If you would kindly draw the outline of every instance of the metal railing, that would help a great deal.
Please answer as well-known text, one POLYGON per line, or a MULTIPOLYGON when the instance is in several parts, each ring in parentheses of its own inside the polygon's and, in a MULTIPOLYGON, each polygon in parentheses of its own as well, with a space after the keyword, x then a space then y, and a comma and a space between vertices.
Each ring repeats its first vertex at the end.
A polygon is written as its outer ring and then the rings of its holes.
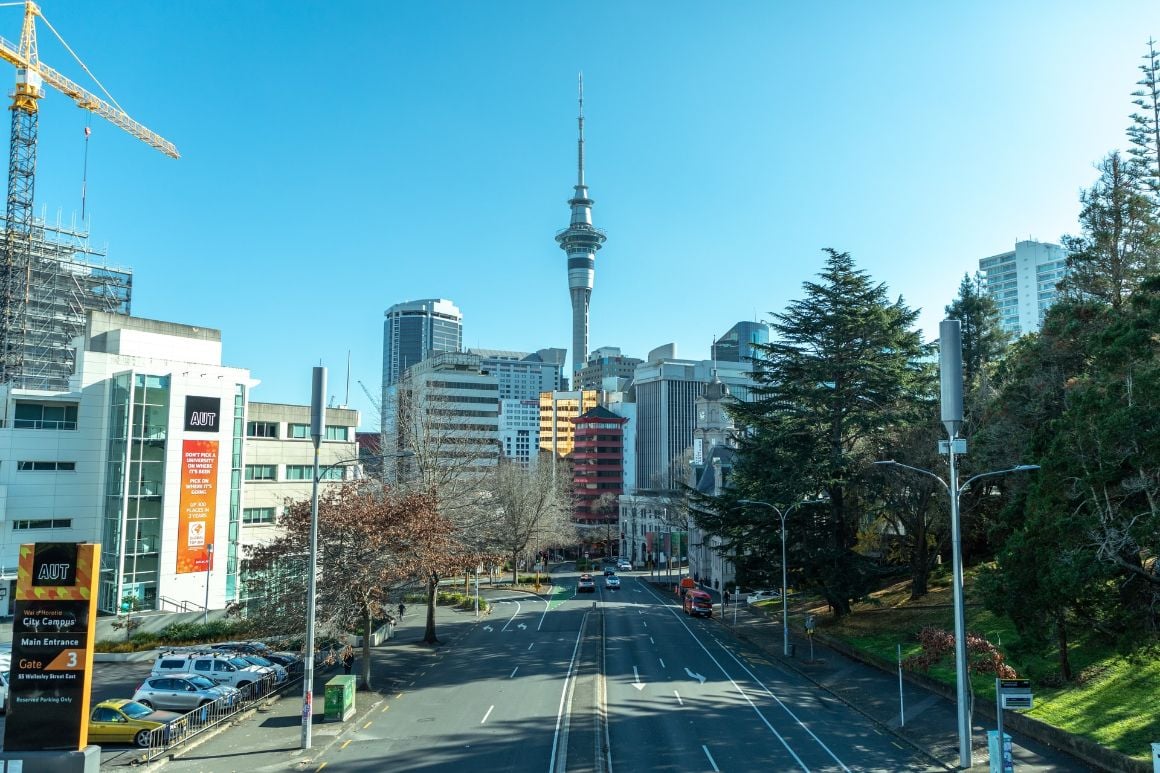
POLYGON ((261 702, 268 700, 300 683, 303 675, 299 672, 291 675, 281 683, 275 684, 275 674, 267 674, 260 680, 240 688, 238 693, 205 704, 183 715, 169 724, 148 732, 148 738, 140 737, 137 744, 143 751, 142 763, 152 761, 199 736, 261 702))

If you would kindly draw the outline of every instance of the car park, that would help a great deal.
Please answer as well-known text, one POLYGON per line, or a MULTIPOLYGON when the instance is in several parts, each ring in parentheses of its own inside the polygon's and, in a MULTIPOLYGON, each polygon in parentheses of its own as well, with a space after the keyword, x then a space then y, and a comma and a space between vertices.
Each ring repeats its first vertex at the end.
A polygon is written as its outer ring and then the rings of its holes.
POLYGON ((754 590, 746 596, 746 604, 751 605, 760 602, 780 598, 780 592, 776 590, 754 590))
POLYGON ((259 667, 266 668, 275 675, 275 683, 280 684, 288 678, 288 672, 287 668, 265 657, 254 654, 236 653, 237 657, 259 667))
POLYGON ((167 744, 182 734, 182 715, 166 711, 157 711, 132 700, 124 699, 113 699, 99 703, 91 710, 88 731, 89 741, 96 743, 119 743, 132 744, 144 748, 151 746, 153 741, 152 732, 160 728, 167 728, 159 740, 167 744))
POLYGON ((614 574, 606 577, 605 582, 606 587, 610 590, 619 590, 621 585, 619 577, 614 574))
POLYGON ((238 698, 239 690, 233 687, 218 684, 207 677, 195 674, 182 674, 178 675, 147 677, 134 694, 133 700, 149 708, 189 711, 217 700, 224 699, 231 701, 238 698))
POLYGON ((223 684, 240 689, 260 681, 270 670, 222 652, 208 652, 171 651, 161 653, 156 660, 151 671, 151 675, 157 676, 192 673, 201 674, 219 684, 223 684))
POLYGON ((684 595, 683 610, 686 614, 693 616, 699 616, 712 617, 713 605, 712 597, 708 593, 698 590, 690 590, 684 595))
POLYGON ((596 592, 595 583, 590 574, 582 574, 579 579, 577 585, 577 593, 590 592, 596 592))

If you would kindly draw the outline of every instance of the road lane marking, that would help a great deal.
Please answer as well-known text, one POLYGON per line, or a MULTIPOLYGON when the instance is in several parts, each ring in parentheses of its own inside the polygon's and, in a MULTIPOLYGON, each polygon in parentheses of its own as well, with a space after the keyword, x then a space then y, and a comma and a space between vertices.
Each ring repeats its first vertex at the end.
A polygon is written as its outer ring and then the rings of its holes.
POLYGON ((340 747, 340 751, 345 749, 352 741, 352 739, 347 739, 340 747))
POLYGON ((695 672, 686 667, 685 670, 687 674, 690 678, 698 680, 699 683, 703 685, 707 678, 695 672))
POLYGON ((637 666, 633 666, 634 679, 633 686, 639 690, 637 691, 642 691, 645 685, 640 682, 637 666))
POLYGON ((516 604, 516 611, 513 615, 500 631, 502 632, 506 631, 511 623, 520 612, 521 610, 521 604, 518 600, 514 602, 508 602, 516 604))
POLYGON ((327 762, 323 762, 316 768, 315 773, 317 773, 327 766, 327 762))
POLYGON ((648 625, 647 621, 642 621, 643 626, 647 628, 648 626, 648 625))
POLYGON ((516 673, 518 670, 519 666, 516 666, 511 673, 509 677, 509 679, 514 677, 516 673))
POLYGON ((702 748, 710 763, 715 772, 719 773, 720 770, 716 764, 714 759, 705 745, 702 745, 702 748))
POLYGON ((494 708, 494 705, 491 705, 481 720, 480 724, 484 724, 487 720, 491 713, 494 708))
POLYGON ((385 705, 381 711, 381 713, 385 713, 390 707, 389 704, 387 705, 385 705))
POLYGON ((396 696, 396 699, 400 699, 403 695, 403 692, 399 692, 396 696))
MULTIPOLYGON (((568 727, 563 722, 567 699, 571 685, 575 682, 574 669, 580 643, 586 626, 587 618, 589 613, 585 612, 582 618, 565 678, 560 700, 553 739, 548 773, 563 773, 566 769, 568 727), (563 744, 560 743, 561 729, 563 723, 563 744)), ((570 716, 570 702, 567 707, 570 716)))
MULTIPOLYGON (((752 698, 749 697, 733 677, 725 670, 725 666, 715 657, 713 657, 713 653, 709 651, 709 648, 693 633, 693 629, 689 628, 688 624, 681 619, 681 615, 677 614, 675 607, 665 604, 664 608, 675 617, 676 621, 680 623, 682 627, 686 630, 689 635, 705 653, 713 663, 725 676, 733 687, 749 706, 761 721, 777 739, 777 741, 780 741, 785 748, 785 751, 789 752, 791 757, 797 761, 798 766, 808 773, 810 770, 802 760, 792 748, 789 743, 777 730, 767 719, 765 715, 761 713, 761 709, 757 707, 756 703, 754 703, 752 698)), ((833 757, 842 767, 842 770, 848 772, 851 769, 842 764, 842 761, 834 756, 834 752, 829 752, 829 756, 833 757)), ((749 671, 744 667, 738 659, 738 665, 747 672, 749 671)), ((822 748, 828 750, 825 744, 818 741, 822 748)), ((818 737, 814 735, 814 741, 817 741, 818 737)), ((705 754, 709 754, 709 750, 705 750, 705 754)), ((654 594, 659 599, 661 595, 654 594)), ((806 731, 809 732, 809 728, 806 728, 806 731)), ((752 672, 749 676, 753 676, 752 672)), ((761 684, 760 680, 757 684, 761 684)), ((732 659, 737 660, 737 657, 732 659)), ((753 678, 756 682, 756 677, 753 678)), ((773 696, 773 693, 769 694, 773 696)), ((781 701, 777 702, 781 704, 781 701)), ((767 688, 767 693, 769 692, 767 688)), ((805 725, 801 726, 805 727, 805 725)), ((811 735, 813 735, 811 731, 811 735)))
POLYGON ((683 706, 683 701, 677 690, 674 690, 674 694, 676 697, 678 701, 679 705, 683 706))
POLYGON ((666 667, 663 659, 659 658, 658 659, 662 668, 664 668, 666 667))
POLYGON ((651 635, 650 638, 650 644, 651 644, 655 645, 655 641, 651 635))
POLYGON ((535 642, 531 642, 528 647, 528 651, 532 651, 531 650, 534 646, 535 642))
POLYGON ((373 723, 372 721, 368 721, 363 727, 363 729, 368 729, 371 725, 373 723))

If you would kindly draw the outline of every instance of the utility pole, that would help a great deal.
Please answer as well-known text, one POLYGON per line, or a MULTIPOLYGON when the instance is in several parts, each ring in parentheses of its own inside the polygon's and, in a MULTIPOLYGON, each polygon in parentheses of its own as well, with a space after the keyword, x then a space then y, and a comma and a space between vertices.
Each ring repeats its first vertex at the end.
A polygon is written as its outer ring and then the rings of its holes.
POLYGON ((301 749, 310 749, 312 740, 312 708, 314 673, 314 652, 318 555, 318 503, 320 442, 325 432, 325 408, 327 372, 325 367, 314 367, 312 379, 311 423, 311 437, 314 448, 311 505, 310 538, 308 565, 308 594, 304 662, 301 749))

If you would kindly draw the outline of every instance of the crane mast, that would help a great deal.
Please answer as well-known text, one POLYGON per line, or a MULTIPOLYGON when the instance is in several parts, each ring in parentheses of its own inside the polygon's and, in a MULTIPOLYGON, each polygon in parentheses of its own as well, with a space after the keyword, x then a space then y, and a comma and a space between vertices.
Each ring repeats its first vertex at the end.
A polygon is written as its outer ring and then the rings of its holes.
POLYGON ((39 61, 35 18, 40 18, 56 34, 35 3, 26 0, 20 40, 17 46, 0 37, 0 58, 16 66, 16 83, 12 94, 9 168, 3 252, 0 261, 0 383, 18 382, 25 373, 25 355, 29 330, 28 307, 31 293, 34 229, 33 214, 39 107, 46 83, 72 99, 80 107, 98 115, 173 158, 180 157, 173 144, 139 124, 115 104, 109 104, 39 61))

